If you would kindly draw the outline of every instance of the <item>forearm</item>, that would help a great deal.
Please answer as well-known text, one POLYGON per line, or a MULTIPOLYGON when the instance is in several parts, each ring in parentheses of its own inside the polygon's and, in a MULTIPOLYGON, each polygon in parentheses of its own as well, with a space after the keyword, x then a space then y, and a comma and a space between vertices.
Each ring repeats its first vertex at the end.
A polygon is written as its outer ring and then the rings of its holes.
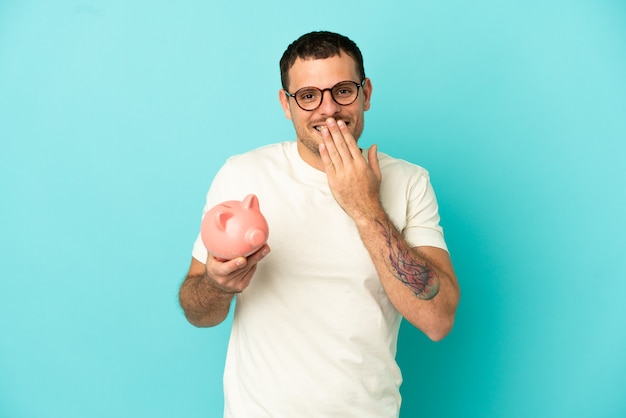
POLYGON ((413 293, 417 299, 426 300, 431 300, 439 293, 441 281, 440 274, 410 247, 396 228, 386 216, 379 216, 369 228, 375 228, 372 232, 373 236, 370 241, 374 244, 372 250, 379 253, 381 257, 381 267, 386 276, 392 276, 413 293))
POLYGON ((451 330, 460 293, 447 251, 430 247, 411 248, 386 214, 380 202, 380 190, 382 175, 375 144, 370 148, 365 159, 346 123, 329 118, 327 122, 327 129, 322 130, 324 140, 319 149, 322 164, 327 176, 329 187, 338 204, 354 220, 362 240, 372 259, 386 293, 393 304, 404 317, 434 340, 440 340, 451 330))
POLYGON ((356 221, 361 237, 370 254, 386 292, 393 304, 406 319, 434 340, 439 340, 449 333, 452 327, 459 298, 458 286, 447 254, 444 250, 422 247, 423 251, 411 247, 381 208, 368 216, 356 221))
POLYGON ((179 301, 187 319, 190 323, 198 327, 211 327, 217 325, 223 321, 228 314, 234 294, 224 292, 214 287, 207 278, 206 274, 196 274, 187 276, 180 289, 179 294, 179 301))

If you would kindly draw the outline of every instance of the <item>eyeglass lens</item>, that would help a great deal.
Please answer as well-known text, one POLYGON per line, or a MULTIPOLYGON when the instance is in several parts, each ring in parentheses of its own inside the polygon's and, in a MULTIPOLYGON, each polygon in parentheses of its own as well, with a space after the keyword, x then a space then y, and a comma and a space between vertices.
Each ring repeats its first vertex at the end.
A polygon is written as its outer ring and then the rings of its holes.
POLYGON ((297 91, 294 95, 296 101, 304 110, 312 110, 318 107, 321 103, 323 99, 323 91, 330 90, 333 99, 340 105, 348 105, 354 102, 358 96, 359 84, 352 81, 345 81, 337 84, 330 89, 326 89, 322 90, 315 87, 305 87, 297 91))

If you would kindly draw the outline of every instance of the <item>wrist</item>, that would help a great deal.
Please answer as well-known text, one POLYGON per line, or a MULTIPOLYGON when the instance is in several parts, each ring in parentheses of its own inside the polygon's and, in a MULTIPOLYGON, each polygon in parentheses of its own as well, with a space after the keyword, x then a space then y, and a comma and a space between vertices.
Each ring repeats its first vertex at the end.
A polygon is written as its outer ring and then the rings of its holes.
POLYGON ((210 292, 216 297, 224 298, 225 299, 229 299, 233 297, 238 292, 230 290, 211 277, 205 268, 205 273, 202 279, 210 292))
POLYGON ((363 210, 356 212, 351 216, 357 227, 366 227, 375 224, 384 223, 388 222, 388 217, 386 213, 382 207, 383 206, 379 204, 375 206, 368 206, 363 210))

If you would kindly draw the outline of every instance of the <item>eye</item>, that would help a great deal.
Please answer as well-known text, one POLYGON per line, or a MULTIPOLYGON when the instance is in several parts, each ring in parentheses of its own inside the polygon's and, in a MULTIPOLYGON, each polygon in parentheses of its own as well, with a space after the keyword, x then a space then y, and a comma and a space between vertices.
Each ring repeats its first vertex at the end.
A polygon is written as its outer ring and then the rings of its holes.
POLYGON ((304 103, 310 103, 319 100, 319 92, 313 89, 303 89, 305 90, 301 90, 296 93, 297 99, 299 102, 304 103))
POLYGON ((355 85, 351 83, 342 83, 334 88, 334 93, 335 97, 349 97, 353 95, 355 93, 356 89, 355 85))

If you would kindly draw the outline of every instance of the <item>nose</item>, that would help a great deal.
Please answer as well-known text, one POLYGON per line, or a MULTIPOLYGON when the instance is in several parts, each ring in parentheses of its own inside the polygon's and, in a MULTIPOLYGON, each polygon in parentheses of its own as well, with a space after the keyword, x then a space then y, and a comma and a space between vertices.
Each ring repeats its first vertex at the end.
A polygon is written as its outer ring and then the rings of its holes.
POLYGON ((330 91, 331 90, 327 90, 322 93, 322 101, 318 109, 318 110, 322 115, 331 116, 336 114, 340 112, 341 108, 339 104, 335 102, 330 91))

